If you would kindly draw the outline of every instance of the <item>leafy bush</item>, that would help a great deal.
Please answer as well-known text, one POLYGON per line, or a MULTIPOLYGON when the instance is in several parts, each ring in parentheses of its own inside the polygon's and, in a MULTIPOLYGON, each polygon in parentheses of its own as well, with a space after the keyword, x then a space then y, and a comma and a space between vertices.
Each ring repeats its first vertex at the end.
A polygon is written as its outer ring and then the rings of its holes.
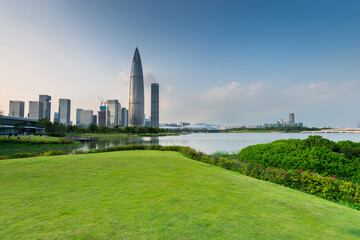
POLYGON ((328 176, 332 176, 334 175, 340 178, 356 182, 360 182, 360 157, 357 157, 360 152, 360 144, 348 142, 343 142, 335 143, 320 136, 311 136, 304 140, 295 139, 285 140, 280 140, 267 144, 262 144, 250 146, 240 151, 238 155, 240 161, 247 162, 256 162, 262 165, 286 169, 302 169, 310 171, 312 170, 317 173, 328 176))
POLYGON ((20 153, 15 153, 13 157, 16 158, 21 158, 34 157, 38 155, 38 153, 26 153, 18 152, 20 153))
POLYGON ((46 152, 41 155, 44 156, 51 156, 60 155, 64 155, 67 153, 62 150, 51 150, 53 151, 46 152))

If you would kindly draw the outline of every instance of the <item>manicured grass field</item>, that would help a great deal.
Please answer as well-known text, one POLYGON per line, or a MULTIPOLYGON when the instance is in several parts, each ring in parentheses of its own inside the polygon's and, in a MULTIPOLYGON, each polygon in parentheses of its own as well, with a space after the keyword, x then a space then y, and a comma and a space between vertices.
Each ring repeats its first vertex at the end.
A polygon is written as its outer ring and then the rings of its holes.
POLYGON ((10 140, 1 136, 0 139, 0 157, 5 156, 12 156, 18 153, 42 153, 47 152, 53 150, 72 150, 78 148, 83 145, 79 142, 74 141, 71 143, 60 143, 60 138, 55 137, 51 137, 31 136, 31 138, 28 136, 21 136, 19 141, 15 136, 10 137, 10 140))
POLYGON ((30 144, 6 143, 0 143, 0 157, 3 156, 11 156, 17 153, 42 153, 54 150, 73 150, 78 148, 82 146, 81 143, 73 141, 75 142, 68 144, 38 144, 34 145, 30 144))
POLYGON ((105 153, 32 158, 0 161, 0 239, 360 239, 360 212, 316 197, 273 184, 250 178, 237 173, 188 159, 179 153, 154 151, 128 151, 105 153))
MULTIPOLYGON (((23 141, 40 142, 38 141, 45 142, 60 142, 60 138, 56 137, 52 137, 34 136, 19 136, 20 138, 20 140, 17 140, 18 137, 16 136, 11 136, 9 139, 12 140, 23 141)), ((2 140, 3 141, 6 141, 9 140, 3 136, 0 136, 0 144, 2 140)))

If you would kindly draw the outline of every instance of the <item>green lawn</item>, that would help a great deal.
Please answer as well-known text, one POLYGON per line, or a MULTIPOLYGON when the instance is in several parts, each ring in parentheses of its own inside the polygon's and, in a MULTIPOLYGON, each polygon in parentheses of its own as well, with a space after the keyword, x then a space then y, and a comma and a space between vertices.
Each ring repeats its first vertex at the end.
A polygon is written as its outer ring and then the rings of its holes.
MULTIPOLYGON (((60 142, 60 138, 56 137, 51 137, 33 136, 20 136, 20 140, 17 141, 23 141, 40 142, 38 141, 45 142, 60 142)), ((3 136, 0 136, 0 143, 4 141, 5 141, 9 140, 3 136)), ((17 140, 18 137, 14 136, 11 136, 10 139, 13 140, 17 140)))
POLYGON ((31 136, 29 139, 29 136, 20 136, 21 139, 19 140, 14 136, 10 137, 10 140, 1 136, 0 139, 0 157, 5 156, 12 156, 18 153, 42 153, 47 152, 53 150, 72 150, 80 147, 83 145, 79 142, 74 141, 71 143, 60 143, 61 138, 55 137, 51 137, 31 136))
POLYGON ((77 149, 78 148, 82 146, 82 144, 78 142, 74 141, 73 143, 67 144, 38 144, 16 143, 12 143, 0 142, 0 157, 3 156, 12 156, 17 153, 42 153, 54 150, 64 150, 64 151, 77 149))
POLYGON ((128 151, 91 154, 55 156, 0 161, 0 239, 360 239, 360 212, 325 200, 280 186, 250 178, 221 168, 188 159, 179 153, 154 151, 128 151))

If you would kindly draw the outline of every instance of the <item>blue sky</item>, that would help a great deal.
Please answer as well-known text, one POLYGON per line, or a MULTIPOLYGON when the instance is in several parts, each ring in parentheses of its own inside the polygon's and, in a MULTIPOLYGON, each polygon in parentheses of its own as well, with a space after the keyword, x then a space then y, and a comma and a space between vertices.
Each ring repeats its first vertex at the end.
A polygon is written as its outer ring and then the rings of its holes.
POLYGON ((98 110, 97 96, 102 96, 106 99, 119 99, 123 106, 128 107, 128 89, 130 65, 135 47, 139 47, 145 74, 145 84, 146 114, 150 114, 149 83, 160 82, 160 122, 176 122, 183 121, 233 125, 248 123, 264 123, 287 118, 289 112, 295 112, 296 120, 311 126, 355 127, 360 119, 360 113, 357 109, 360 97, 360 1, 303 0, 293 1, 144 1, 23 1, 0 0, 0 108, 7 114, 9 100, 24 100, 28 112, 28 101, 37 99, 39 94, 45 93, 53 96, 52 111, 57 111, 59 97, 72 99, 72 120, 75 121, 75 108, 98 110))

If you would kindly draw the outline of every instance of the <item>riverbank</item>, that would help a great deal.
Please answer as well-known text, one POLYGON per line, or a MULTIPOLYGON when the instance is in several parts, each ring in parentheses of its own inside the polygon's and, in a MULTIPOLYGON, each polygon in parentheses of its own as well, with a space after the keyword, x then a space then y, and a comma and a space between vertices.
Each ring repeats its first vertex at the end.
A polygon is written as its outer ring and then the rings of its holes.
POLYGON ((217 167, 191 160, 179 153, 155 151, 128 151, 120 152, 30 158, 19 160, 8 160, 0 161, 0 181, 3 185, 0 189, 0 218, 3 219, 0 229, 2 237, 9 239, 63 238, 68 239, 82 238, 93 239, 147 239, 151 238, 162 239, 173 239, 181 237, 188 239, 345 239, 357 239, 360 227, 360 212, 316 197, 267 182, 254 179, 217 167))
POLYGON ((99 140, 103 140, 107 138, 111 138, 128 137, 147 137, 166 136, 174 136, 181 135, 178 133, 157 133, 159 134, 151 133, 140 133, 136 134, 118 133, 86 133, 82 134, 75 135, 77 136, 82 137, 87 137, 98 138, 99 140))
POLYGON ((53 137, 31 136, 24 136, 14 137, 16 136, 9 137, 0 137, 0 159, 14 158, 21 157, 34 156, 42 154, 46 152, 53 151, 69 151, 74 150, 82 146, 80 142, 69 140, 71 139, 53 137))

